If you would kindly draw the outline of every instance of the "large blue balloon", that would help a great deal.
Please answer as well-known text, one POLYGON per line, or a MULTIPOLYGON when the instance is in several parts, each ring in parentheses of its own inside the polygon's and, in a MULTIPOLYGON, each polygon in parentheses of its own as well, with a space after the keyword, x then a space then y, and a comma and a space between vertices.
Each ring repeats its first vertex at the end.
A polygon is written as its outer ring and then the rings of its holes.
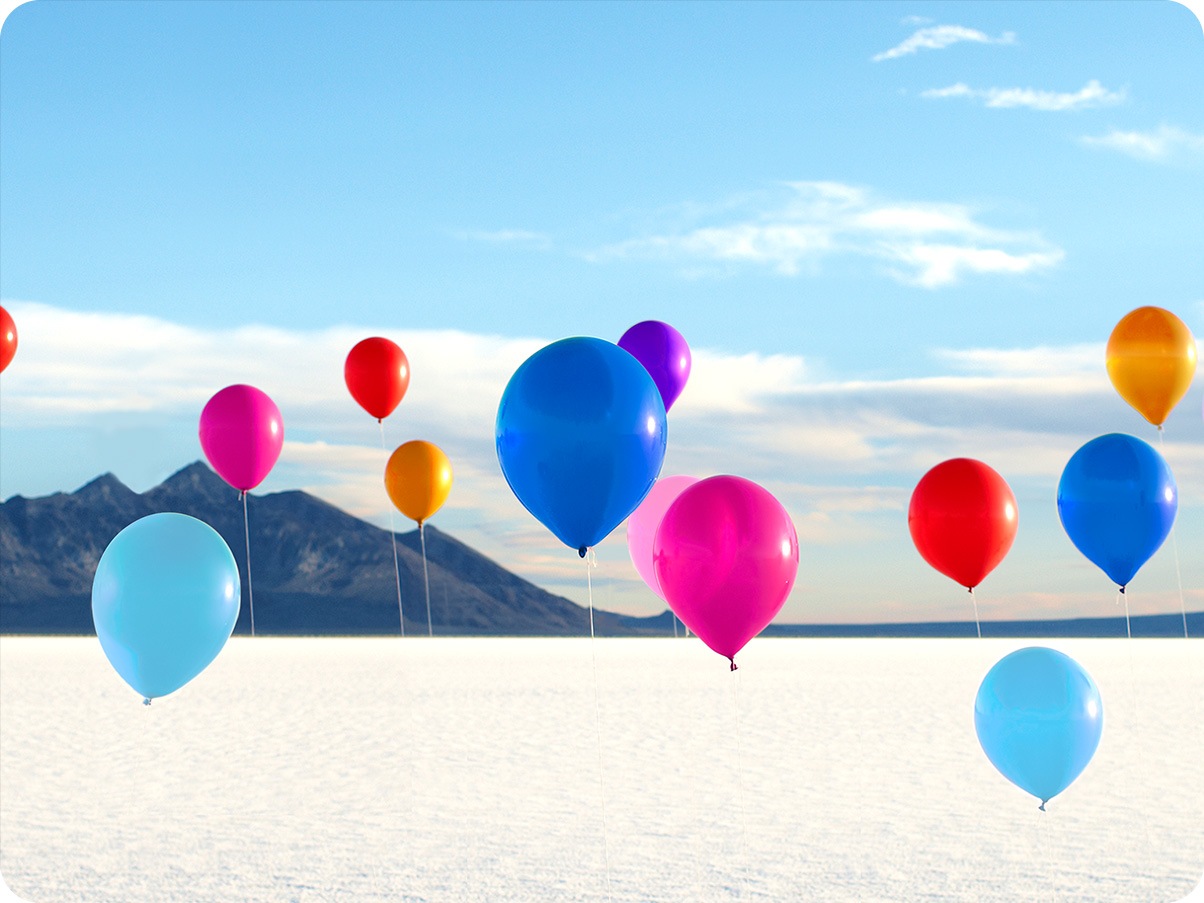
POLYGON ((643 365, 631 353, 598 338, 576 337, 557 341, 536 352, 517 369, 503 393, 496 420, 496 448, 502 472, 519 501, 560 540, 584 556, 586 549, 599 543, 638 506, 659 476, 666 448, 666 413, 659 389, 643 365))
POLYGON ((1102 701, 1095 683, 1077 662, 1062 653, 1043 647, 1026 647, 1008 655, 991 668, 979 688, 975 704, 975 726, 980 744, 993 765, 1010 781, 1041 800, 1041 810, 1047 801, 1070 785, 1089 763, 1100 741, 1103 721, 1102 701))
POLYGON ((139 519, 122 530, 109 544, 98 563, 92 590, 93 619, 101 647, 118 674, 148 702, 177 690, 202 671, 219 653, 234 628, 240 608, 240 582, 236 561, 222 537, 205 522, 179 513, 156 513, 139 519))
POLYGON ((1128 435, 1113 433, 1091 440, 1074 454, 1064 469, 1057 491, 1057 507, 1064 529, 1076 547, 1123 589, 1141 567, 1164 542, 1173 525, 1177 509, 1177 489, 1170 470, 1161 455, 1144 441, 1128 435))

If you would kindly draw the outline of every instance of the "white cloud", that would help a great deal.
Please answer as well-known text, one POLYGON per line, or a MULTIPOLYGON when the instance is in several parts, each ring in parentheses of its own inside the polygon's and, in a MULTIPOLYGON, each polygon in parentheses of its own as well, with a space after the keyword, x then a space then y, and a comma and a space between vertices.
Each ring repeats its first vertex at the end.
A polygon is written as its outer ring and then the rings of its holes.
POLYGON ((461 231, 453 233, 454 237, 462 240, 483 242, 493 244, 500 244, 513 245, 540 250, 548 250, 552 245, 551 237, 545 233, 519 229, 502 229, 498 230, 477 230, 461 231))
MULTIPOLYGON (((875 55, 872 60, 876 62, 913 54, 921 50, 940 50, 957 43, 968 42, 987 44, 1011 44, 1015 42, 1015 34, 1007 31, 996 39, 978 30, 958 25, 939 25, 920 29, 894 47, 875 55)), ((905 20, 905 24, 919 24, 922 20, 909 16, 910 21, 905 20)))
POLYGON ((1069 111, 1117 104, 1125 101, 1126 91, 1109 91, 1096 80, 1091 80, 1077 92, 1070 93, 1024 88, 998 88, 974 89, 961 82, 944 88, 926 90, 921 93, 922 97, 932 99, 958 97, 982 101, 987 108, 1024 108, 1042 111, 1069 111))
POLYGON ((645 257, 767 266, 788 277, 817 267, 825 257, 855 255, 877 260, 887 274, 904 283, 930 288, 955 284, 968 274, 1025 274, 1049 268, 1060 262, 1064 253, 1034 234, 991 228, 977 221, 973 209, 957 204, 878 199, 866 188, 831 182, 797 182, 782 186, 779 191, 745 198, 741 206, 726 205, 716 208, 725 221, 695 225, 672 233, 632 239, 594 252, 589 259, 645 257))
POLYGON ((1204 135, 1196 135, 1175 127, 1164 124, 1156 130, 1148 132, 1112 130, 1103 136, 1084 136, 1080 139, 1085 146, 1117 151, 1138 159, 1161 163, 1179 160, 1204 159, 1204 135))

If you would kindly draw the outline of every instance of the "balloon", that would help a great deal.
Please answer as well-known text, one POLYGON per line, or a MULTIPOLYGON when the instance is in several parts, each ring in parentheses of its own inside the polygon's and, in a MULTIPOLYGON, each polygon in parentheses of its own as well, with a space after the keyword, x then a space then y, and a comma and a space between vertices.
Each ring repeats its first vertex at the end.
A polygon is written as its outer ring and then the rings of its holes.
POLYGON ((1144 441, 1125 434, 1111 433, 1089 441, 1073 455, 1063 471, 1057 490, 1057 508, 1064 529, 1076 547, 1123 589, 1141 567, 1158 549, 1170 533, 1177 511, 1177 488, 1169 468, 1160 454, 1144 441))
POLYGON ((665 513, 654 539, 654 557, 657 580, 672 610, 708 647, 729 659, 735 671, 734 655, 773 620, 786 600, 796 579, 799 557, 797 534, 789 515, 773 495, 754 482, 737 476, 723 475, 703 479, 681 491, 665 513))
POLYGON ((936 465, 922 477, 912 494, 908 515, 908 525, 913 541, 921 555, 933 568, 972 590, 1003 560, 1013 543, 1018 525, 1018 511, 1014 495, 1005 480, 988 465, 970 458, 955 458, 936 465))
POLYGON ((217 473, 229 484, 243 492, 250 490, 261 483, 275 464, 282 449, 284 434, 281 414, 274 402, 263 392, 249 385, 232 385, 216 393, 205 406, 200 417, 199 437, 204 454, 217 473))
POLYGON ((15 355, 18 342, 16 326, 10 314, 4 307, 0 305, 0 372, 7 368, 15 355))
POLYGON ((104 653, 121 678, 148 701, 177 690, 201 672, 216 657, 233 631, 240 608, 240 579, 233 554, 219 534, 205 522, 180 513, 158 513, 141 518, 123 529, 109 544, 98 562, 92 589, 92 610, 95 628, 104 653))
POLYGON ((638 323, 627 330, 619 340, 618 346, 629 352, 649 371, 661 395, 667 412, 684 388, 689 376, 691 365, 691 355, 688 345, 680 333, 670 325, 659 321, 650 320, 638 323))
POLYGON ((685 488, 699 482, 697 477, 676 475, 659 478, 645 498, 630 516, 627 523, 627 539, 629 554, 633 563, 644 582, 664 601, 665 595, 661 589, 656 575, 654 559, 654 542, 657 530, 667 510, 685 488))
POLYGON ((406 516, 422 524, 443 506, 450 492, 453 477, 451 464, 445 453, 436 444, 414 439, 398 447, 391 455, 386 466, 384 479, 387 492, 394 505, 406 516))
POLYGON ((1026 647, 1011 653, 995 664, 982 681, 975 702, 975 728, 981 745, 989 760, 1008 780, 1041 800, 1042 811, 1047 801, 1070 785, 1086 767, 1100 742, 1103 722, 1102 702, 1096 684, 1077 662, 1060 652, 1042 647, 1026 647))
POLYGON ((400 347, 389 339, 378 337, 371 337, 361 341, 352 348, 345 361, 344 374, 346 384, 355 401, 368 413, 379 421, 394 411, 408 390, 410 371, 408 360, 400 347))
POLYGON ((1188 327, 1172 313, 1158 307, 1146 306, 1132 311, 1123 317, 1111 333, 1106 350, 1106 361, 1109 377, 1122 398, 1152 424, 1161 427, 1170 412, 1184 396, 1190 387, 1197 364, 1197 350, 1195 341, 1188 327))
POLYGON ((665 408, 650 374, 632 356, 615 345, 597 338, 577 337, 557 341, 536 352, 518 368, 503 392, 496 423, 496 449, 503 474, 518 500, 560 540, 584 556, 588 548, 602 540, 636 508, 650 490, 662 466, 666 445, 665 408))

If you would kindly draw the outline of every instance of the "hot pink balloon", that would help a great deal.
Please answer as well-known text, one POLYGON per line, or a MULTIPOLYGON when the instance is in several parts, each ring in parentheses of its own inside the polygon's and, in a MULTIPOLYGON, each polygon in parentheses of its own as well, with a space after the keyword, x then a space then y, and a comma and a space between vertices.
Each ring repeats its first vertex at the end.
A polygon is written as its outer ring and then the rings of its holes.
POLYGON ((205 406, 200 416, 199 437, 204 454, 217 473, 233 487, 245 492, 259 485, 274 466, 281 452, 284 435, 282 418, 278 408, 268 395, 252 386, 239 384, 226 387, 214 395, 205 406))
POLYGON ((734 655, 773 620, 790 593, 797 574, 799 554, 796 530, 787 512, 771 493, 752 481, 740 477, 726 475, 707 478, 685 488, 666 511, 653 543, 656 577, 672 610, 708 647, 729 659, 735 671, 734 655))
POLYGON ((627 524, 627 540, 630 557, 639 574, 646 584, 664 601, 665 596, 657 579, 654 562, 654 542, 657 530, 667 510, 685 488, 699 482, 697 477, 676 475, 659 478, 643 501, 629 517, 627 524))

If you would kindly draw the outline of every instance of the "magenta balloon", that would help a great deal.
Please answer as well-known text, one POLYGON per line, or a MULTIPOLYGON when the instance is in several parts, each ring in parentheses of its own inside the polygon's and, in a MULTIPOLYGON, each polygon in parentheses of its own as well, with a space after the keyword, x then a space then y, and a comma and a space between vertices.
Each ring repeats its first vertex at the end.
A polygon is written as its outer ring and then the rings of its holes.
POLYGON ((773 620, 790 593, 797 574, 799 553, 796 530, 787 512, 771 493, 752 481, 740 477, 725 475, 704 479, 684 489, 664 514, 654 541, 654 557, 657 579, 672 610, 708 647, 731 660, 734 671, 734 655, 773 620))
POLYGON ((659 478, 643 501, 629 517, 627 523, 627 540, 630 557, 637 571, 646 584, 664 601, 665 596, 657 579, 654 562, 654 540, 664 514, 685 488, 699 482, 698 477, 675 475, 659 478))
POLYGON ((281 452, 284 434, 280 411, 268 395, 250 385, 228 386, 215 394, 204 407, 200 417, 199 436, 204 454, 216 472, 233 487, 245 492, 259 485, 274 466, 281 452))
POLYGON ((652 377, 660 392, 667 412, 685 388, 691 368, 691 354, 685 339, 675 328, 661 321, 650 320, 638 323, 628 329, 619 340, 617 344, 638 359, 652 377))

